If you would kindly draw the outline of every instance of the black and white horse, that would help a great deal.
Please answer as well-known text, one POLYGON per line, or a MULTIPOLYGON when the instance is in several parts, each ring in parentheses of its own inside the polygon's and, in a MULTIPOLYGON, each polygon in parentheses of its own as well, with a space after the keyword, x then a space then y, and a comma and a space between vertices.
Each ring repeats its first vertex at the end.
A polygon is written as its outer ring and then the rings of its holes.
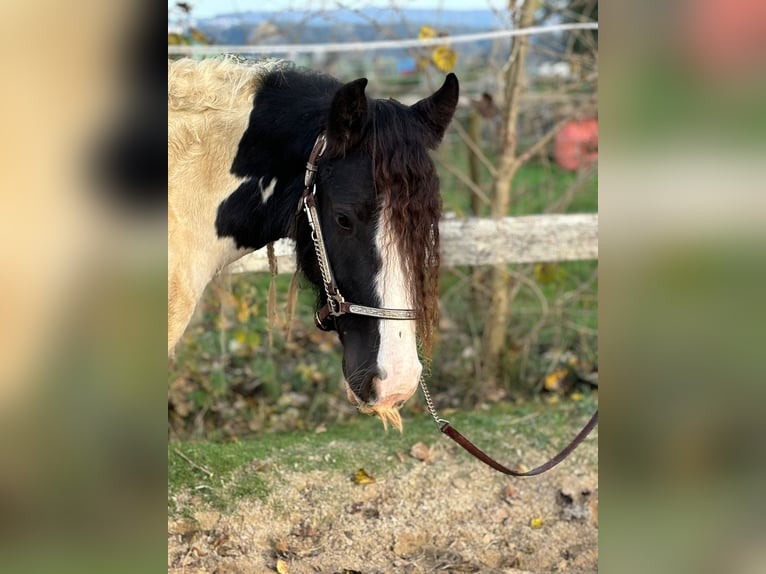
POLYGON ((343 345, 343 369, 349 399, 361 409, 400 426, 397 408, 416 391, 422 368, 418 355, 418 340, 428 353, 438 314, 439 221, 441 206, 437 174, 427 150, 437 148, 454 113, 458 97, 458 79, 451 73, 437 92, 409 107, 394 100, 372 100, 365 95, 366 78, 343 84, 336 79, 274 63, 244 65, 229 59, 169 62, 168 205, 169 212, 168 275, 168 349, 170 354, 181 336, 207 283, 219 270, 245 254, 286 236, 295 240, 299 268, 318 289, 318 308, 325 310, 319 325, 336 330, 343 345), (306 182, 308 159, 316 162, 316 174, 309 169, 306 182))

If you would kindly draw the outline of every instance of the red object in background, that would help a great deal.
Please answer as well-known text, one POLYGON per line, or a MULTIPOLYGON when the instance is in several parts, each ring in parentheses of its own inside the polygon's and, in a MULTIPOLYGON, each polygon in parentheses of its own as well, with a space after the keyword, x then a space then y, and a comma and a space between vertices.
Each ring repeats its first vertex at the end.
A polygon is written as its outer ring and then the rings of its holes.
POLYGON ((694 62, 704 71, 724 78, 734 75, 747 74, 763 70, 762 65, 763 59, 766 54, 766 3, 762 0, 698 0, 691 9, 683 13, 681 38, 685 40, 694 62))
POLYGON ((573 120, 567 123, 556 135, 554 143, 554 154, 556 163, 565 169, 576 170, 596 162, 598 158, 598 119, 589 119, 587 120, 573 120))

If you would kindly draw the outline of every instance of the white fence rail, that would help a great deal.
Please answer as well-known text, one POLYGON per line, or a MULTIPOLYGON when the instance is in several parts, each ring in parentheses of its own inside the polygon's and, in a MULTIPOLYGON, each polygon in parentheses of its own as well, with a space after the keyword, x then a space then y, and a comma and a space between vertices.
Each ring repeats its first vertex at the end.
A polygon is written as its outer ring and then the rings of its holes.
MULTIPOLYGON (((543 215, 512 217, 497 219, 480 218, 446 219, 440 223, 441 249, 442 264, 446 266, 471 265, 475 266, 512 263, 550 262, 598 259, 598 214, 573 214, 569 215, 543 215)), ((243 258, 229 266, 228 270, 235 273, 268 271, 269 265, 265 248, 243 258)), ((291 240, 281 240, 275 244, 279 273, 286 273, 295 271, 295 258, 293 244, 291 240)))
POLYGON ((421 48, 477 42, 477 41, 509 38, 517 36, 547 34, 578 30, 598 30, 598 22, 583 22, 530 27, 521 29, 503 30, 426 39, 419 38, 362 42, 325 43, 278 45, 206 45, 168 46, 168 55, 199 56, 225 54, 254 54, 267 55, 271 54, 328 53, 357 51, 362 52, 399 48, 421 48))

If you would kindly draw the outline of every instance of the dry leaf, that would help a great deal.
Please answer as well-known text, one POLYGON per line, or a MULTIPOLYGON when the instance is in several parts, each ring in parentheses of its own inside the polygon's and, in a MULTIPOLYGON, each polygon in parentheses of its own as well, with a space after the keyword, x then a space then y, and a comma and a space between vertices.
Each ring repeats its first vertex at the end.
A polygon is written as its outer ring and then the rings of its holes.
POLYGON ((278 559, 276 565, 276 571, 280 574, 288 574, 288 567, 287 562, 282 559, 278 559))
POLYGON ((559 369, 554 371, 545 377, 544 386, 546 390, 551 391, 560 392, 564 390, 565 386, 564 384, 569 374, 568 369, 559 369))
POLYGON ((454 67, 456 62, 457 56, 453 50, 446 46, 439 46, 434 49, 432 56, 433 62, 438 69, 443 72, 450 72, 454 67))
POLYGON ((501 496, 505 498, 517 498, 519 495, 519 490, 515 486, 508 484, 502 491, 501 496))
POLYGON ((536 517, 530 520, 530 527, 534 529, 538 529, 542 527, 543 523, 542 518, 538 517, 536 517))
POLYGON ((422 442, 418 442, 411 447, 410 454, 412 457, 425 462, 426 464, 430 464, 430 460, 431 456, 430 449, 427 445, 422 442))
POLYGON ((432 27, 423 25, 419 31, 419 39, 430 39, 436 37, 436 31, 432 27))
POLYGON ((405 462, 406 458, 406 457, 403 452, 398 451, 397 450, 396 455, 400 462, 405 462))
POLYGON ((366 472, 365 470, 360 468, 354 475, 353 480, 356 484, 369 484, 375 482, 375 478, 371 475, 366 472))

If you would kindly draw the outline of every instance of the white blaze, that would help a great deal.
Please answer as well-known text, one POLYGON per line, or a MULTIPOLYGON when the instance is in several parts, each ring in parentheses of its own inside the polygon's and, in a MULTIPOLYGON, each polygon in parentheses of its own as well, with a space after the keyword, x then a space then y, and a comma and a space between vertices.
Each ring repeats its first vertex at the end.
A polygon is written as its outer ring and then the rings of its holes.
MULTIPOLYGON (((417 389, 422 368, 417 352, 416 320, 401 320, 379 319, 380 346, 377 361, 384 374, 383 380, 377 383, 378 404, 389 406, 408 399, 417 389)), ((374 284, 383 308, 402 309, 410 309, 414 307, 409 294, 409 283, 412 279, 405 276, 401 255, 392 234, 388 218, 382 210, 376 236, 376 245, 382 261, 381 267, 374 284)))

